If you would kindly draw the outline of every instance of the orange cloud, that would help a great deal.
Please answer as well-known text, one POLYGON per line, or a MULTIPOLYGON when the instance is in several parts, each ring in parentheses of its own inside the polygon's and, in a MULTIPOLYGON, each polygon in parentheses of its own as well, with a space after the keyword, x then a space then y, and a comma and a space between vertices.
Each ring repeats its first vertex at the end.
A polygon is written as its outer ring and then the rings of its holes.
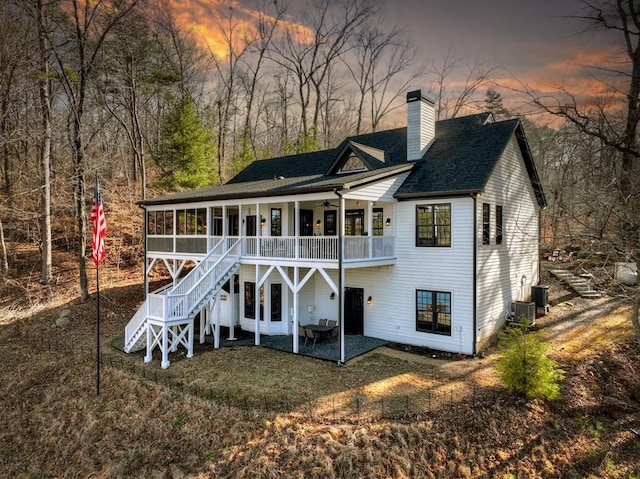
MULTIPOLYGON (((258 37, 258 27, 261 22, 271 23, 276 21, 276 18, 263 12, 241 6, 238 1, 220 0, 169 0, 169 4, 180 26, 187 28, 195 34, 196 39, 219 59, 227 58, 231 49, 238 51, 243 49, 249 42, 258 37)), ((309 41, 313 34, 307 27, 291 20, 279 20, 280 28, 290 30, 297 41, 302 42, 309 41)))

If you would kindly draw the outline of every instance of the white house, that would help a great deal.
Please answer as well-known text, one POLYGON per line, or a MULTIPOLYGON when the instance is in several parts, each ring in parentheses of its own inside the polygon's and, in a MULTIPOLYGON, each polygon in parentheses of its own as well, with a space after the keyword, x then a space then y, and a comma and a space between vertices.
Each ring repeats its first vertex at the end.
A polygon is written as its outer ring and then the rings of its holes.
POLYGON ((146 212, 146 278, 159 261, 167 267, 175 282, 164 290, 149 293, 145 302, 126 328, 125 351, 147 348, 146 362, 156 346, 162 350, 162 368, 169 365, 168 353, 182 344, 192 356, 196 314, 200 319, 200 341, 210 331, 219 347, 221 326, 253 331, 258 345, 261 335, 291 335, 293 353, 300 350, 297 325, 328 318, 339 322, 340 360, 345 358, 345 335, 362 335, 463 354, 475 354, 504 323, 505 305, 528 298, 539 277, 539 214, 546 202, 520 120, 496 121, 487 113, 435 122, 434 103, 419 90, 407 94, 408 127, 348 137, 336 149, 256 161, 225 184, 145 200, 141 203, 146 212), (181 274, 185 265, 195 265, 186 276, 181 274))

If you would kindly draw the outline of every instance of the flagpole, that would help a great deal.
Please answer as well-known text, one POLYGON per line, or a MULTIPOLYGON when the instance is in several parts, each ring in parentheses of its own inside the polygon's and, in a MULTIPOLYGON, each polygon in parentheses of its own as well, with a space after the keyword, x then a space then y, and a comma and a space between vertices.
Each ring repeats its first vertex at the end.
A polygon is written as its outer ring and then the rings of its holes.
MULTIPOLYGON (((96 392, 98 397, 100 394, 100 299, 99 276, 99 261, 96 265, 96 279, 97 301, 97 335, 96 339, 97 343, 96 366, 96 392)), ((100 193, 99 192, 98 174, 96 173, 96 194, 100 193)))

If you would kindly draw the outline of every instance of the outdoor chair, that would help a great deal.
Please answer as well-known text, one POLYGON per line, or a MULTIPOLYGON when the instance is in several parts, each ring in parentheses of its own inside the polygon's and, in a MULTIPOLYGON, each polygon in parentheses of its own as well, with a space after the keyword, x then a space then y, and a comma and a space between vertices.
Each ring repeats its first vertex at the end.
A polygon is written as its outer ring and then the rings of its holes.
POLYGON ((326 326, 328 324, 328 320, 326 319, 319 319, 318 324, 318 325, 322 326, 326 326))
POLYGON ((300 338, 304 338, 304 343, 306 346, 307 338, 306 333, 306 329, 301 325, 299 323, 298 330, 298 335, 300 338))
POLYGON ((339 328, 337 325, 337 321, 333 320, 328 320, 326 325, 333 327, 332 331, 331 329, 330 339, 333 340, 333 338, 337 338, 339 334, 339 328))
POLYGON ((313 340, 311 348, 313 349, 315 345, 317 337, 316 336, 312 330, 307 328, 304 328, 305 334, 305 346, 306 344, 309 339, 313 340))

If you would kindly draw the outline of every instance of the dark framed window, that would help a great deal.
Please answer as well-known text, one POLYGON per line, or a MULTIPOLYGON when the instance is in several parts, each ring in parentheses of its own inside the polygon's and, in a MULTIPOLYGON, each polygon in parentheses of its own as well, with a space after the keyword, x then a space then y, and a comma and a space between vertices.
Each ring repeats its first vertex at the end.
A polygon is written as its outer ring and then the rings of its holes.
POLYGON ((496 236, 495 240, 497 245, 502 244, 503 240, 503 208, 501 205, 497 205, 496 208, 495 220, 496 236))
POLYGON ((281 208, 271 208, 271 236, 282 236, 282 231, 281 222, 282 212, 281 208))
POLYGON ((423 332, 446 335, 451 335, 451 293, 425 290, 416 290, 416 330, 423 332))
POLYGON ((421 247, 443 246, 446 247, 451 246, 451 204, 433 204, 431 205, 418 205, 416 208, 416 246, 421 247))
POLYGON ((255 296, 255 282, 244 282, 244 314, 245 318, 255 319, 255 303, 256 305, 255 296))
POLYGON ((383 215, 384 211, 383 208, 374 208, 372 214, 372 236, 383 236, 384 232, 384 220, 383 215))
POLYGON ((347 210, 345 213, 345 236, 353 236, 355 235, 360 236, 364 231, 364 209, 355 209, 353 210, 347 210))
POLYGON ((490 245, 490 205, 487 203, 482 203, 482 245, 490 245))
POLYGON ((271 303, 271 321, 282 321, 282 285, 278 283, 272 283, 270 289, 271 295, 270 299, 271 303))

